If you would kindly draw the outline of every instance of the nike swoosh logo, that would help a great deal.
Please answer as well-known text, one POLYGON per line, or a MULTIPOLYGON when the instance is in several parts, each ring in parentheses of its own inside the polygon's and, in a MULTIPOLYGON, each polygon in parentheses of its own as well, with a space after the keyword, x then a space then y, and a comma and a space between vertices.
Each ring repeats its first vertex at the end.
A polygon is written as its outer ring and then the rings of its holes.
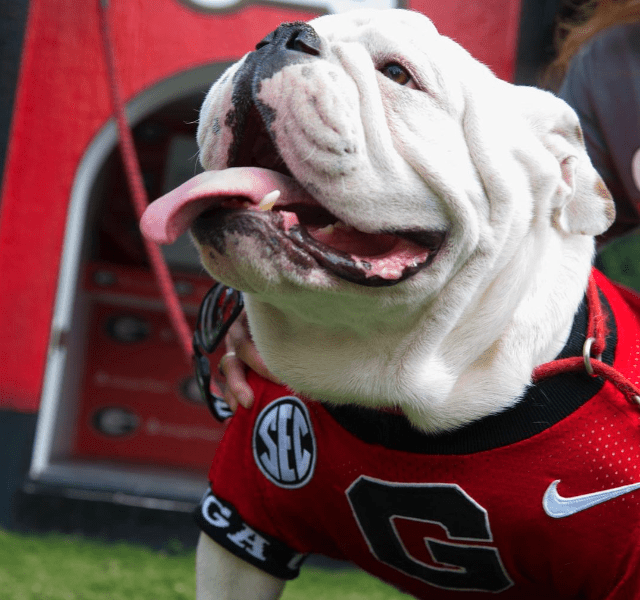
POLYGON ((564 518, 570 516, 608 501, 623 495, 640 489, 640 483, 631 484, 598 492, 566 498, 560 495, 557 490, 560 480, 557 480, 550 484, 545 493, 543 499, 543 507, 547 515, 555 519, 564 518))

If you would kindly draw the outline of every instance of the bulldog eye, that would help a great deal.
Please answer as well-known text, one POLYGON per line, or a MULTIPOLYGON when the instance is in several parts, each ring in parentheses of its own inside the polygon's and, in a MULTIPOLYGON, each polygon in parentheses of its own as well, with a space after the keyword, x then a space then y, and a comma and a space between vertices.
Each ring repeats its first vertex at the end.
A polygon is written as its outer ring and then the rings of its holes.
POLYGON ((397 63, 390 63, 383 66, 380 71, 383 75, 398 84, 404 86, 409 85, 413 81, 411 76, 406 69, 397 63))

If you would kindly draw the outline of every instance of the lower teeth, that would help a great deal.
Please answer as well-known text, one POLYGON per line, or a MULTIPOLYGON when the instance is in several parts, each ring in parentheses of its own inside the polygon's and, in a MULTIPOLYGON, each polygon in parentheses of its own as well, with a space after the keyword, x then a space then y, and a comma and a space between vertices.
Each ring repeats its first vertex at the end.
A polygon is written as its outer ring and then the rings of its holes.
POLYGON ((330 224, 318 230, 317 233, 324 235, 332 235, 336 226, 334 224, 330 224))

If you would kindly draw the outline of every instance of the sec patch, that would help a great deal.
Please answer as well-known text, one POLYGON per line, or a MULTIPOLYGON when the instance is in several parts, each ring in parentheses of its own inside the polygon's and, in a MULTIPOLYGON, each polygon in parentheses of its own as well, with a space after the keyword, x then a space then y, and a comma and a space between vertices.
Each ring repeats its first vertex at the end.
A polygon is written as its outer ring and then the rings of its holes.
POLYGON ((286 396, 273 401, 261 411, 255 424, 253 434, 253 454, 257 465, 266 478, 279 487, 293 489, 302 487, 312 479, 316 461, 316 442, 308 409, 301 400, 293 396, 286 396))

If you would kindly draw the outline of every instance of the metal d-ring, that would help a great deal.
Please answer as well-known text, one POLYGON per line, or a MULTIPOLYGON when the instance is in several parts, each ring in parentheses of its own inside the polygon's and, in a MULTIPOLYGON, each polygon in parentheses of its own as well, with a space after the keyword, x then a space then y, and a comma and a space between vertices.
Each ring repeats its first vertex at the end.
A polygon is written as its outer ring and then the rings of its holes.
MULTIPOLYGON (((585 368, 586 372, 591 376, 597 376, 594 371, 593 367, 591 363, 591 348, 596 339, 592 337, 586 338, 583 348, 583 356, 585 368)), ((602 356, 601 354, 595 358, 597 360, 601 360, 602 356)))

